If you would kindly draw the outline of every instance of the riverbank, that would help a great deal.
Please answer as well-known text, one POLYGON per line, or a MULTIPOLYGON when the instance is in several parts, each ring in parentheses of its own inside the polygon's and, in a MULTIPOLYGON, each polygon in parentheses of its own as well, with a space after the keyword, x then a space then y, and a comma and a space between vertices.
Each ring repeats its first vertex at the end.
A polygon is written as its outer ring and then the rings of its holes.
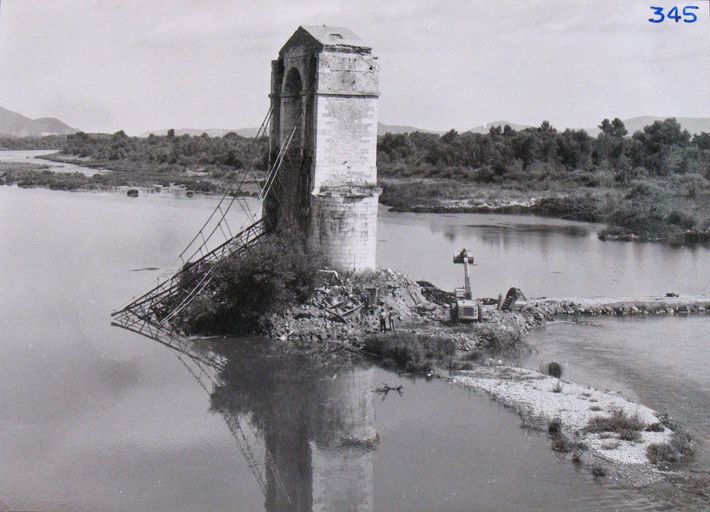
POLYGON ((608 224, 599 234, 600 240, 637 241, 661 241, 679 244, 710 243, 710 198, 707 180, 699 178, 696 183, 691 179, 650 179, 625 187, 596 185, 590 186, 574 183, 545 186, 532 182, 501 184, 475 183, 436 179, 390 179, 381 179, 384 192, 379 201, 397 212, 434 213, 475 213, 532 214, 570 220, 608 224))
POLYGON ((38 159, 65 164, 69 164, 98 171, 94 173, 66 172, 55 172, 51 170, 51 164, 32 164, 5 162, 0 169, 0 185, 15 185, 25 188, 48 188, 54 190, 66 190, 111 191, 123 189, 127 187, 152 191, 157 185, 163 187, 176 186, 204 194, 216 194, 231 190, 239 190, 241 196, 254 196, 258 190, 258 180, 261 173, 251 173, 248 179, 243 179, 246 171, 220 166, 179 166, 149 162, 138 162, 131 160, 96 160, 55 153, 38 157, 38 159), (243 180, 241 187, 236 186, 243 180))
MULTIPOLYGON (((572 220, 608 224, 599 234, 600 240, 631 241, 661 241, 676 244, 710 243, 710 187, 707 180, 699 175, 649 178, 620 185, 600 171, 570 180, 551 183, 534 181, 493 183, 437 178, 395 178, 386 175, 379 180, 384 191, 379 202, 398 212, 530 214, 572 220)), ((255 195, 264 171, 253 171, 245 181, 246 170, 222 163, 170 163, 156 159, 116 158, 96 158, 56 153, 40 157, 46 160, 102 170, 92 176, 83 176, 78 173, 57 173, 47 169, 6 166, 0 170, 0 184, 48 188, 58 190, 114 190, 121 187, 150 189, 155 186, 177 185, 199 193, 210 194, 232 191, 243 181, 240 191, 242 195, 255 195)))

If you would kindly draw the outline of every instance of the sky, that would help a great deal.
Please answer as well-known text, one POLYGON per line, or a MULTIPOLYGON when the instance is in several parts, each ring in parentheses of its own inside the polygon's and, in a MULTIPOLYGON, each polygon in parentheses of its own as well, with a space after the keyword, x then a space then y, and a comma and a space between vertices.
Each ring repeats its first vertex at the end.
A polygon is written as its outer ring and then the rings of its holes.
POLYGON ((85 131, 113 132, 122 129, 131 135, 162 128, 237 128, 258 126, 267 109, 271 61, 298 26, 323 24, 348 27, 371 45, 380 62, 380 122, 439 130, 466 129, 496 120, 535 125, 546 119, 558 127, 593 127, 606 117, 627 118, 646 115, 710 118, 710 1, 620 0, 363 0, 256 1, 226 0, 0 0, 0 105, 33 118, 52 116, 85 131), (651 4, 669 8, 675 5, 699 5, 697 23, 649 23, 651 4))

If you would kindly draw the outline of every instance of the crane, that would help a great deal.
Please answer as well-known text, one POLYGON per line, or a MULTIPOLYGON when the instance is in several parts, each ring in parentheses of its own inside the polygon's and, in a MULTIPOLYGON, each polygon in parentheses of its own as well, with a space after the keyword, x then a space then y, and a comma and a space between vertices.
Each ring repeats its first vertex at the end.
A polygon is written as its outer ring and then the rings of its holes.
POLYGON ((469 267, 474 264, 474 256, 465 248, 453 256, 453 263, 464 265, 464 277, 465 275, 464 288, 455 288, 455 301, 450 305, 451 320, 459 322, 468 322, 479 321, 480 317, 478 305, 473 299, 470 282, 470 271, 469 267))

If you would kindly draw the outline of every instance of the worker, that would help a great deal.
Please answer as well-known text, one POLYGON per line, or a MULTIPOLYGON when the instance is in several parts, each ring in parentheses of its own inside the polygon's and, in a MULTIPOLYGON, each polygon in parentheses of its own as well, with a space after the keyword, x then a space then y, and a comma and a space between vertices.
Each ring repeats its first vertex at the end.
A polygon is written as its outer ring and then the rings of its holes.
POLYGON ((380 332, 382 333, 386 332, 387 328, 387 323, 386 325, 387 317, 387 313, 384 307, 383 307, 379 310, 380 332))
POLYGON ((392 308, 393 307, 390 307, 387 315, 388 319, 389 329, 393 331, 395 330, 394 316, 394 312, 392 308))

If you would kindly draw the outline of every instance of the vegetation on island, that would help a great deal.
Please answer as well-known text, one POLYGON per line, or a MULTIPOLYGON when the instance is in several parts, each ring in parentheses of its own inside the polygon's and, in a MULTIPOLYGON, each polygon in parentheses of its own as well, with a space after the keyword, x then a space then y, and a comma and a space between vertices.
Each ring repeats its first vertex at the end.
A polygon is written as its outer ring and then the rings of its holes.
MULTIPOLYGON (((380 202, 401 211, 534 213, 576 220, 606 223, 610 227, 601 234, 603 238, 675 240, 681 242, 710 241, 710 132, 691 136, 674 118, 656 122, 631 135, 621 120, 602 120, 599 136, 593 137, 582 130, 558 130, 546 121, 540 127, 515 130, 508 126, 491 128, 486 134, 468 132, 385 134, 378 139, 378 171, 383 191, 380 202)), ((171 129, 166 136, 130 137, 121 131, 111 135, 78 133, 64 137, 35 139, 37 148, 63 141, 62 150, 55 158, 114 171, 89 177, 45 172, 33 176, 28 169, 0 169, 0 183, 73 189, 103 189, 118 186, 182 185, 202 193, 229 191, 251 168, 250 185, 241 192, 252 194, 268 163, 268 140, 246 138, 233 133, 220 137, 177 135, 171 129)), ((26 148, 30 141, 20 139, 0 139, 0 147, 26 148)))
POLYGON ((4 136, 0 135, 0 150, 41 150, 46 149, 50 150, 54 149, 59 150, 65 146, 67 137, 66 135, 49 135, 41 137, 20 137, 4 136))
MULTIPOLYGON (((239 191, 245 195, 252 195, 256 190, 256 181, 262 177, 268 158, 268 147, 266 137, 258 140, 229 133, 223 137, 195 136, 175 136, 174 130, 169 130, 166 136, 131 137, 120 131, 113 134, 88 134, 81 132, 64 137, 60 153, 44 157, 48 160, 73 163, 91 168, 104 169, 112 171, 91 176, 46 172, 38 176, 32 176, 22 170, 6 170, 0 178, 0 184, 14 184, 25 187, 43 186, 54 189, 90 189, 103 190, 122 186, 141 187, 178 185, 202 193, 216 193, 235 189, 235 184, 243 181, 246 173, 246 185, 239 191), (246 169, 257 170, 248 173, 246 169)), ((37 148, 43 148, 43 139, 38 139, 37 148)), ((8 144, 8 149, 15 149, 8 144)))
POLYGON ((308 247, 299 232, 292 230, 267 235, 247 251, 230 256, 214 263, 213 278, 205 291, 182 311, 175 323, 187 333, 214 334, 256 334, 264 331, 270 315, 282 313, 290 306, 305 302, 312 294, 316 284, 317 271, 323 266, 322 255, 316 250, 308 247))

